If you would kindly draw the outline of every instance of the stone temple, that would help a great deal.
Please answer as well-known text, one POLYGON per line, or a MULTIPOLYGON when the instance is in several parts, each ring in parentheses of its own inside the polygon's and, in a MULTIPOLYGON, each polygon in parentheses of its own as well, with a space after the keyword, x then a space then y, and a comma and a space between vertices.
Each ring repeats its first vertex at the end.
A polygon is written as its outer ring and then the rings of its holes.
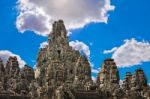
POLYGON ((14 56, 9 58, 6 64, 3 63, 2 59, 0 59, 0 99, 150 99, 150 88, 147 83, 147 79, 146 76, 141 68, 137 69, 134 74, 127 72, 121 85, 120 82, 119 72, 115 62, 113 59, 105 59, 98 74, 97 75, 97 79, 95 83, 91 77, 91 67, 87 58, 85 55, 80 54, 80 52, 74 50, 69 45, 66 28, 62 20, 60 20, 53 23, 52 30, 48 37, 48 44, 45 48, 41 48, 38 54, 37 59, 36 69, 34 70, 26 64, 23 68, 19 68, 18 59, 14 56))

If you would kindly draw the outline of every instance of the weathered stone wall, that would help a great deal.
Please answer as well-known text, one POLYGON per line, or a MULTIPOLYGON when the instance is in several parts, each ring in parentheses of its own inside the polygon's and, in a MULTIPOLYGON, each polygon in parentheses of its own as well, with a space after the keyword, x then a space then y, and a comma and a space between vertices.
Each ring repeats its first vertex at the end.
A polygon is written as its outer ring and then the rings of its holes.
POLYGON ((0 99, 32 99, 30 97, 18 96, 12 96, 4 95, 0 95, 0 99))
POLYGON ((75 95, 75 99, 103 99, 103 97, 96 91, 83 91, 81 92, 76 92, 75 95))

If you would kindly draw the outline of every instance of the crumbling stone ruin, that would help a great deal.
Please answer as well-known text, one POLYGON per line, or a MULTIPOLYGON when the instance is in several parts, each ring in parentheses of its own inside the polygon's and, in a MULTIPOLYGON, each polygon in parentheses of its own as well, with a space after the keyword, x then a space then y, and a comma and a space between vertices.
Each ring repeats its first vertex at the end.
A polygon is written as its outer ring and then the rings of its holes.
POLYGON ((0 61, 0 99, 150 99, 150 88, 147 83, 147 79, 146 76, 141 68, 136 70, 134 74, 127 72, 123 81, 123 85, 120 85, 120 81, 119 72, 115 62, 113 59, 105 59, 98 74, 97 75, 97 79, 95 83, 91 78, 91 68, 88 60, 86 56, 81 54, 77 51, 73 50, 73 48, 69 46, 67 34, 63 21, 59 19, 59 21, 54 22, 52 30, 48 37, 48 44, 45 48, 41 48, 38 54, 36 66, 36 69, 34 70, 26 64, 23 68, 20 68, 16 57, 14 56, 9 58, 6 64, 3 64, 2 58, 0 61))
POLYGON ((29 97, 27 97, 28 93, 29 93, 29 89, 28 85, 30 84, 33 79, 34 81, 34 70, 30 67, 26 65, 21 69, 19 67, 18 60, 17 62, 17 57, 13 56, 15 57, 9 57, 8 61, 7 61, 6 65, 4 65, 2 59, 0 59, 0 99, 21 99, 21 98, 25 99, 29 99, 29 97))

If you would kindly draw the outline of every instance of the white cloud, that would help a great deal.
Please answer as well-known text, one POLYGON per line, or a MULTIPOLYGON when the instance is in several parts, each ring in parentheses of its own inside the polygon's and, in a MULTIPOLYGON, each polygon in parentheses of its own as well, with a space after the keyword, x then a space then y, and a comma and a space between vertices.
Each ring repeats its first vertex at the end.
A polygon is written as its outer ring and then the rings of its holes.
POLYGON ((67 35, 68 37, 73 34, 71 33, 73 32, 68 31, 67 35))
POLYGON ((103 54, 104 52, 104 54, 108 54, 113 52, 117 50, 117 47, 115 47, 110 50, 104 50, 103 54))
POLYGON ((92 79, 95 83, 96 81, 96 77, 92 76, 92 79))
POLYGON ((46 40, 45 42, 43 42, 40 44, 40 48, 46 48, 44 47, 48 46, 48 42, 46 40))
POLYGON ((36 68, 37 64, 36 63, 33 67, 34 70, 36 70, 36 68))
POLYGON ((48 20, 49 22, 49 18, 47 16, 40 14, 35 14, 32 12, 25 12, 27 13, 20 14, 17 18, 16 25, 18 30, 22 33, 28 30, 35 32, 40 35, 46 36, 49 32, 49 29, 51 29, 48 20))
POLYGON ((19 13, 19 17, 18 15, 16 24, 19 31, 23 32, 27 30, 33 31, 38 34, 40 35, 44 35, 44 36, 50 32, 52 22, 55 20, 62 19, 64 20, 66 25, 67 29, 71 29, 80 28, 84 26, 89 23, 94 22, 103 22, 107 23, 108 19, 108 11, 110 11, 114 10, 115 7, 110 4, 111 3, 110 0, 67 0, 18 0, 17 6, 19 13))
MULTIPOLYGON (((150 43, 143 40, 144 41, 140 41, 140 42, 133 38, 129 40, 124 40, 124 44, 119 47, 113 51, 110 51, 112 50, 109 51, 113 53, 112 57, 115 61, 117 63, 118 67, 127 67, 135 65, 139 65, 143 63, 141 62, 146 62, 150 61, 150 43)), ((107 52, 109 52, 108 50, 107 52)))
MULTIPOLYGON (((92 69, 94 67, 94 63, 91 62, 91 61, 88 62, 89 62, 92 69)), ((90 60, 90 59, 89 59, 90 60)))
POLYGON ((99 73, 99 70, 98 69, 94 69, 93 67, 92 72, 92 73, 96 73, 95 74, 99 73))
POLYGON ((5 65, 7 61, 10 56, 16 56, 19 63, 20 68, 24 67, 25 63, 26 64, 24 60, 22 60, 20 56, 11 52, 7 50, 0 50, 0 57, 3 61, 3 62, 5 65))
POLYGON ((120 80, 119 83, 119 84, 121 88, 123 84, 123 80, 120 80))
POLYGON ((76 40, 77 41, 70 41, 69 44, 74 50, 77 50, 81 52, 79 53, 84 53, 88 58, 90 55, 90 51, 89 46, 88 46, 84 43, 80 41, 76 40))

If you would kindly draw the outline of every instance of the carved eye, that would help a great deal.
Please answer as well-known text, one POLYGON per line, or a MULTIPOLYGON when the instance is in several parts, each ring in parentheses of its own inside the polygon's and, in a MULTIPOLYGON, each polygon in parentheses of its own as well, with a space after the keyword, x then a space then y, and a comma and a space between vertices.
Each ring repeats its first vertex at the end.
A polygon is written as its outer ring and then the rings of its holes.
POLYGON ((73 70, 71 68, 70 73, 73 74, 73 70))
POLYGON ((60 54, 62 52, 59 50, 57 50, 58 54, 60 54))

